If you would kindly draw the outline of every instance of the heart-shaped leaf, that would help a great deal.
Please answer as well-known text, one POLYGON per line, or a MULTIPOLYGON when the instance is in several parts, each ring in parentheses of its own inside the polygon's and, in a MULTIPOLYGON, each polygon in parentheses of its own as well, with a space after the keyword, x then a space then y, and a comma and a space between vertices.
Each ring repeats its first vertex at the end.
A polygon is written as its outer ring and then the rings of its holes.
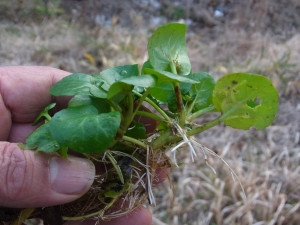
POLYGON ((119 128, 121 119, 119 112, 112 112, 99 114, 96 108, 90 105, 84 106, 72 108, 68 108, 56 113, 52 119, 49 123, 49 129, 51 134, 57 141, 61 147, 68 147, 75 151, 83 153, 98 153, 102 152, 113 142, 118 128, 119 128))
POLYGON ((177 74, 184 75, 188 75, 191 70, 191 65, 187 53, 185 35, 187 29, 186 25, 177 23, 172 23, 159 27, 153 34, 150 38, 148 42, 148 51, 149 59, 151 64, 155 70, 171 71, 172 63, 176 68, 177 74))

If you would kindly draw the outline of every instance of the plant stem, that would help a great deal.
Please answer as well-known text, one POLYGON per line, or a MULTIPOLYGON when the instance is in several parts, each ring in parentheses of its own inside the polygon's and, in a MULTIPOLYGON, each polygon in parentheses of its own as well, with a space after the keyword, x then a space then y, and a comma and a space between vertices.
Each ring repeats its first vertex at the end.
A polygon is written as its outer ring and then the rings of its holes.
MULTIPOLYGON (((160 107, 156 105, 153 101, 146 97, 145 100, 147 102, 154 108, 155 108, 158 113, 162 115, 165 120, 171 123, 172 123, 171 119, 169 117, 160 107)), ((142 95, 140 93, 133 91, 134 94, 140 97, 142 97, 142 95)))
POLYGON ((200 133, 210 128, 223 122, 224 122, 225 118, 226 118, 231 114, 243 104, 248 100, 251 99, 252 96, 249 96, 244 100, 240 102, 232 107, 226 112, 221 115, 217 118, 197 128, 191 130, 187 132, 187 135, 190 136, 200 133))
MULTIPOLYGON (((177 135, 173 134, 171 130, 164 132, 160 137, 159 137, 152 142, 152 148, 154 149, 158 149, 166 145, 167 144, 172 144, 182 140, 182 137, 177 135)), ((209 122, 194 129, 187 131, 186 134, 188 136, 192 136, 196 134, 198 134, 215 126, 225 121, 223 120, 229 115, 224 115, 224 114, 209 122)))
POLYGON ((194 136, 192 135, 198 134, 206 130, 223 122, 224 120, 223 116, 221 114, 221 116, 209 122, 194 129, 187 131, 187 135, 190 136, 194 136))
POLYGON ((177 116, 176 114, 169 111, 165 111, 166 114, 171 118, 175 119, 177 116))
MULTIPOLYGON (((169 147, 165 145, 170 145, 179 141, 182 140, 182 137, 177 135, 173 134, 171 130, 170 130, 168 131, 167 131, 160 136, 151 143, 153 149, 159 149, 162 147, 168 148, 166 147, 169 147)), ((190 130, 186 132, 187 136, 192 136, 196 134, 200 133, 210 128, 223 122, 225 118, 222 114, 221 116, 197 128, 190 130)))
POLYGON ((185 120, 186 120, 185 116, 185 112, 183 103, 182 99, 181 92, 179 84, 179 82, 174 82, 173 85, 174 85, 176 101, 178 116, 179 120, 178 122, 181 127, 183 127, 185 124, 185 120))
MULTIPOLYGON (((179 120, 179 124, 182 128, 185 124, 185 111, 182 99, 182 97, 179 83, 180 82, 176 81, 172 83, 174 84, 173 85, 175 90, 175 95, 176 99, 177 109, 179 120)), ((172 59, 171 68, 172 73, 177 75, 177 71, 174 63, 172 59)))
POLYGON ((138 140, 127 136, 123 136, 122 139, 123 140, 137 145, 145 149, 147 149, 147 145, 142 142, 138 140))
POLYGON ((146 89, 146 90, 140 98, 138 104, 133 112, 131 120, 133 120, 134 117, 138 111, 138 110, 149 93, 150 92, 150 88, 146 89))
POLYGON ((133 105, 134 105, 133 101, 133 97, 131 93, 130 93, 126 95, 127 100, 125 106, 123 106, 124 109, 123 119, 121 123, 120 127, 122 130, 124 135, 125 131, 126 132, 132 121, 131 114, 132 116, 133 110, 133 105))
POLYGON ((47 113, 48 114, 44 114, 45 118, 49 121, 53 118, 47 113))
POLYGON ((182 138, 181 136, 174 135, 171 130, 164 132, 161 136, 154 140, 151 144, 153 149, 160 149, 161 147, 165 147, 167 148, 166 144, 170 145, 183 139, 182 138))
POLYGON ((120 180, 123 185, 124 183, 124 178, 121 170, 118 164, 117 163, 116 159, 111 155, 110 151, 106 151, 106 156, 110 161, 118 175, 120 180))
POLYGON ((131 123, 133 118, 133 117, 130 116, 133 114, 134 106, 133 97, 131 93, 130 92, 127 96, 128 102, 127 107, 127 111, 125 117, 125 119, 129 120, 127 121, 126 122, 126 130, 124 131, 127 131, 127 129, 131 123))
POLYGON ((215 109, 215 107, 216 106, 212 105, 208 107, 200 110, 194 113, 187 117, 187 121, 191 121, 200 116, 204 114, 205 113, 209 112, 215 109))
POLYGON ((121 107, 117 104, 111 101, 107 101, 107 102, 113 110, 121 112, 122 111, 121 107))
POLYGON ((152 113, 147 112, 143 111, 137 111, 136 114, 137 115, 146 117, 151 118, 158 121, 162 122, 165 121, 164 119, 152 113))

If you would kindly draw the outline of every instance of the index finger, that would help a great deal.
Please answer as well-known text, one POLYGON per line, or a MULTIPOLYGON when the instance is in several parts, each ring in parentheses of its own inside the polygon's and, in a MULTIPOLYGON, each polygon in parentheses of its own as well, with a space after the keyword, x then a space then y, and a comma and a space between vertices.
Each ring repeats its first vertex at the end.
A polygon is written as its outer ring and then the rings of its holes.
POLYGON ((53 102, 57 102, 57 108, 62 108, 66 106, 69 98, 65 97, 54 97, 50 95, 49 90, 51 86, 71 73, 50 67, 30 66, 7 66, 5 67, 0 67, 0 128, 1 126, 0 135, 0 140, 6 139, 7 136, 13 123, 32 123, 42 110, 48 105, 53 102))

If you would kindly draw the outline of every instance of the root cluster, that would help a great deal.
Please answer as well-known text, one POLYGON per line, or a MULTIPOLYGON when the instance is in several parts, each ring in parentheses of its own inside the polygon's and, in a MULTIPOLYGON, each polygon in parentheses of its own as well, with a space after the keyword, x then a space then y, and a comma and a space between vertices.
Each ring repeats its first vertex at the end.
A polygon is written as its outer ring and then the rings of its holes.
MULTIPOLYGON (((109 220, 129 213, 147 201, 151 204, 155 206, 155 200, 152 191, 153 180, 158 179, 155 174, 156 168, 166 168, 172 166, 169 158, 163 152, 155 151, 149 148, 146 150, 138 148, 132 154, 116 151, 109 151, 116 161, 119 171, 114 168, 104 153, 101 160, 93 157, 89 158, 98 164, 100 160, 105 167, 105 173, 98 175, 89 191, 79 199, 70 203, 58 206, 34 209, 29 218, 39 218, 43 220, 45 225, 50 224, 60 225, 64 221, 89 219, 102 220, 109 220), (124 177, 122 183, 119 174, 120 171, 124 177)), ((10 222, 14 219, 18 218, 22 212, 17 210, 4 213, 12 215, 8 218, 0 221, 10 222)))

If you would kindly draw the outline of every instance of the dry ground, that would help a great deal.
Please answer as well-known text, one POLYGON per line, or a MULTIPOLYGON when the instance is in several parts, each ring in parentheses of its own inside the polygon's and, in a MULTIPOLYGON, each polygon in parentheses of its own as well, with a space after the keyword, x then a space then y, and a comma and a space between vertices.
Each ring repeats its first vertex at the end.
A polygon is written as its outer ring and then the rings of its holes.
MULTIPOLYGON (((223 75, 232 72, 244 71, 262 74, 270 78, 280 93, 280 106, 278 114, 273 124, 263 131, 252 129, 248 131, 235 130, 221 125, 203 133, 197 137, 199 142, 216 152, 223 157, 238 175, 245 189, 246 197, 242 195, 238 182, 234 182, 230 172, 222 162, 213 156, 209 156, 209 162, 217 170, 217 176, 206 166, 201 150, 193 164, 188 153, 183 150, 178 156, 178 160, 184 163, 181 167, 172 169, 171 177, 176 188, 175 198, 167 182, 157 186, 155 194, 158 204, 154 207, 148 207, 154 213, 153 224, 160 225, 168 224, 181 225, 185 224, 192 225, 231 225, 235 224, 248 225, 252 224, 287 225, 300 224, 300 66, 300 34, 296 34, 292 37, 280 42, 269 34, 227 28, 221 35, 208 42, 206 36, 199 30, 190 33, 187 37, 189 52, 194 71, 207 71, 217 79, 223 75)), ((110 66, 132 63, 140 64, 147 59, 146 50, 147 40, 153 28, 141 28, 133 30, 116 25, 108 28, 85 26, 59 19, 52 19, 37 23, 18 24, 7 21, 0 22, 0 65, 46 65, 56 67, 73 72, 93 73, 110 66)), ((198 123, 204 123, 210 117, 204 117, 198 123)))

